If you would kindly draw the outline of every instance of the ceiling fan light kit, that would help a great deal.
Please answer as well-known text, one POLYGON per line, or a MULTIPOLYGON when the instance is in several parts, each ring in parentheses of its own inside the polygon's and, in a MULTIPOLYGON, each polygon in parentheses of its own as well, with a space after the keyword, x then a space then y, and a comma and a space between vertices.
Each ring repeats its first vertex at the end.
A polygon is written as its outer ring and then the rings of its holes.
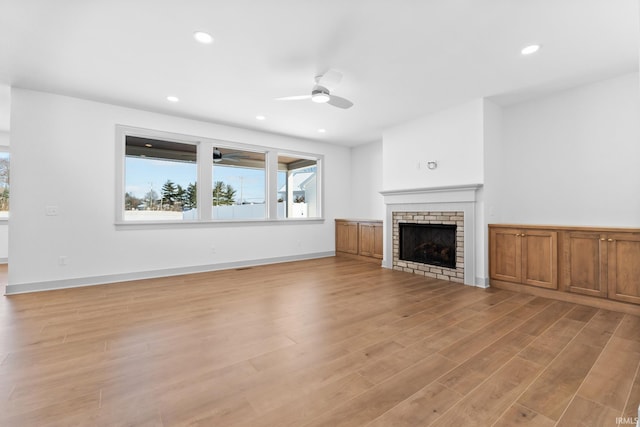
POLYGON ((313 102, 320 103, 325 103, 329 101, 330 99, 329 91, 325 88, 318 86, 316 86, 313 90, 312 92, 311 99, 313 102))

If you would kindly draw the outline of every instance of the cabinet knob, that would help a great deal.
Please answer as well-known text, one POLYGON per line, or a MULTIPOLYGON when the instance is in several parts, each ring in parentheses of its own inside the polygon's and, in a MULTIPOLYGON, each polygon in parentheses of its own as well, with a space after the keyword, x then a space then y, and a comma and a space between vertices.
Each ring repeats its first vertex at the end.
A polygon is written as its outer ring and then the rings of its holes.
POLYGON ((521 237, 526 237, 526 235, 525 234, 521 234, 521 237))
POLYGON ((515 234, 515 237, 520 237, 520 234, 515 234))
POLYGON ((606 240, 609 242, 613 242, 614 240, 610 238, 606 240))
POLYGON ((606 239, 604 238, 600 238, 601 241, 606 241, 606 239))

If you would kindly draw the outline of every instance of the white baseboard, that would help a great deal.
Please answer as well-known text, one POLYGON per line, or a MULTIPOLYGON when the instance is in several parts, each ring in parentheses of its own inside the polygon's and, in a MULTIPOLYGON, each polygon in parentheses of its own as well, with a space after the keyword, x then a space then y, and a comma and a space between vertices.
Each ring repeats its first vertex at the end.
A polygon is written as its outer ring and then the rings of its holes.
POLYGON ((242 261, 197 266, 181 267, 166 269, 88 277, 9 285, 5 286, 5 295, 12 295, 17 294, 97 285, 120 282, 190 274, 255 266, 329 257, 336 255, 334 251, 323 252, 242 261))

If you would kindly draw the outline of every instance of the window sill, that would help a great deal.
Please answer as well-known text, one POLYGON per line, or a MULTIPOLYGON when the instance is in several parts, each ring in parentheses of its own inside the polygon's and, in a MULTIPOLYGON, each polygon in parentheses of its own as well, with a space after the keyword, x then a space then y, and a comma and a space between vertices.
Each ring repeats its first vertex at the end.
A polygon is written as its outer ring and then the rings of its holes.
POLYGON ((282 225, 303 224, 318 224, 326 222, 324 218, 292 218, 290 219, 268 219, 246 220, 217 220, 185 221, 126 221, 128 222, 120 221, 115 223, 116 230, 160 229, 185 228, 233 227, 240 226, 282 225))

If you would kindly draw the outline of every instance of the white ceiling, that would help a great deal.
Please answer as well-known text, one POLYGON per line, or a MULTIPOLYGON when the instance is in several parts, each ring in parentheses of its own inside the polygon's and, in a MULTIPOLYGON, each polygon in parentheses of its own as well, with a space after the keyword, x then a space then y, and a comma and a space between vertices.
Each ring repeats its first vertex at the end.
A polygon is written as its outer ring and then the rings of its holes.
MULTIPOLYGON (((485 95, 505 104, 563 88, 639 70, 640 15, 637 0, 320 0, 201 0, 0 0, 0 84, 60 93, 193 118, 353 146, 381 138, 384 128, 485 95), (329 67, 344 73, 343 80, 333 93, 352 100, 356 105, 348 111, 308 101, 274 101, 276 97, 310 93, 315 73, 329 67), (212 33, 216 41, 210 45, 196 44, 191 35, 197 29, 212 33), (519 49, 534 42, 544 47, 532 56, 522 57, 519 49), (179 103, 165 101, 168 94, 180 97, 179 103), (264 114, 268 120, 256 121, 255 115, 264 114), (317 128, 326 128, 326 134, 318 134, 317 128)), ((7 118, 0 107, 0 128, 7 118)))

